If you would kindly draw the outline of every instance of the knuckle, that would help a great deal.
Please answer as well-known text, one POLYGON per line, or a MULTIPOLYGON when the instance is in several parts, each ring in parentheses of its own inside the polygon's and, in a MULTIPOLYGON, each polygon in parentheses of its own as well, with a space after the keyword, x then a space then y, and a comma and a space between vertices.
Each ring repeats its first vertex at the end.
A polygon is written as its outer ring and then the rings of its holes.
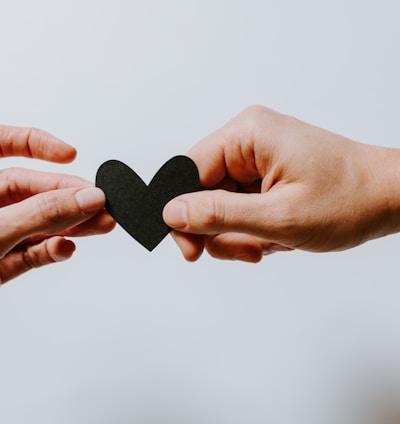
POLYGON ((26 268, 29 269, 35 268, 40 266, 38 262, 38 259, 36 255, 32 254, 32 251, 28 249, 27 250, 23 252, 22 257, 23 262, 26 268))
POLYGON ((34 127, 26 127, 25 129, 24 127, 25 137, 26 141, 28 142, 32 140, 34 138, 39 138, 43 136, 44 132, 44 131, 34 127))
POLYGON ((50 253, 48 249, 47 242, 46 240, 43 244, 43 251, 39 249, 35 248, 35 246, 29 247, 23 252, 23 260, 24 264, 28 269, 37 268, 47 264, 55 262, 50 253))
POLYGON ((255 131, 266 124, 272 122, 279 114, 271 109, 260 105, 253 105, 248 107, 241 112, 238 117, 239 119, 238 123, 242 137, 238 138, 242 144, 243 135, 245 135, 248 141, 253 140, 255 136, 255 131))
POLYGON ((37 204, 37 212, 43 222, 47 224, 56 225, 61 223, 65 217, 64 216, 65 214, 61 203, 55 193, 51 192, 48 192, 43 194, 37 204))
POLYGON ((24 137, 27 153, 28 151, 28 156, 33 157, 32 151, 31 150, 31 146, 32 140, 35 136, 35 130, 32 128, 25 128, 24 131, 24 137))
POLYGON ((270 120, 274 117, 281 114, 277 112, 264 106, 259 105, 255 104, 247 107, 242 111, 240 115, 243 120, 248 127, 251 128, 257 127, 261 122, 266 120, 270 120))
POLYGON ((1 181, 5 184, 15 181, 16 177, 18 177, 24 174, 26 170, 24 168, 16 167, 9 167, 0 170, 0 181, 1 181))
POLYGON ((24 128, 24 132, 23 136, 25 141, 26 150, 30 158, 35 156, 35 154, 33 149, 33 145, 36 144, 40 147, 43 142, 44 144, 45 140, 46 134, 44 131, 37 128, 31 127, 26 127, 28 128, 24 128))
POLYGON ((283 114, 267 107, 260 105, 255 104, 248 107, 243 110, 240 115, 244 121, 248 128, 257 128, 261 122, 266 122, 270 125, 276 125, 282 128, 290 127, 298 123, 298 119, 295 118, 289 115, 283 114))
POLYGON ((216 190, 213 196, 205 196, 201 203, 202 214, 201 215, 202 225, 206 228, 218 228, 223 223, 224 211, 223 202, 220 201, 220 197, 222 196, 222 190, 216 190))
POLYGON ((12 198, 12 195, 15 191, 16 186, 15 182, 16 178, 15 178, 18 174, 18 172, 19 168, 13 167, 12 167, 0 170, 0 193, 2 194, 3 200, 5 196, 12 198))
POLYGON ((21 185, 21 181, 25 181, 27 177, 27 169, 19 167, 8 167, 0 170, 0 185, 4 192, 5 187, 10 193, 18 193, 20 190, 19 186, 21 185))
POLYGON ((243 110, 241 114, 246 117, 250 117, 250 118, 254 117, 258 117, 264 115, 265 115, 266 112, 270 112, 271 110, 264 106, 258 104, 254 104, 247 107, 243 110))

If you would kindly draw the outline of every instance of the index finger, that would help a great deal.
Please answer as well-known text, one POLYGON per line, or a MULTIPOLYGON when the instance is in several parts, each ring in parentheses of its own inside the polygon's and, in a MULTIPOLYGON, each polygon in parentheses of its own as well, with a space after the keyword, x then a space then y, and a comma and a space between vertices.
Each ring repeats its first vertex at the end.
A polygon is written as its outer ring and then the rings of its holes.
POLYGON ((201 187, 210 188, 216 185, 224 179, 227 174, 227 171, 224 156, 224 139, 221 133, 223 132, 223 128, 211 134, 197 143, 187 152, 187 156, 191 158, 195 163, 199 171, 200 183, 201 187))
POLYGON ((26 128, 0 125, 0 157, 15 156, 20 156, 45 160, 58 163, 70 163, 76 156, 76 152, 75 148, 46 132, 35 128, 26 128))
POLYGON ((248 108, 243 111, 224 126, 198 142, 195 146, 191 148, 187 154, 196 164, 198 168, 200 177, 200 184, 206 188, 212 188, 220 183, 225 179, 232 179, 237 182, 247 184, 255 182, 261 178, 259 170, 257 166, 254 148, 255 133, 258 126, 260 117, 254 113, 253 108, 248 108))
POLYGON ((19 202, 27 198, 40 193, 64 188, 79 187, 89 187, 93 184, 80 177, 66 174, 58 174, 21 168, 9 168, 0 171, 0 207, 6 206, 10 204, 19 202))

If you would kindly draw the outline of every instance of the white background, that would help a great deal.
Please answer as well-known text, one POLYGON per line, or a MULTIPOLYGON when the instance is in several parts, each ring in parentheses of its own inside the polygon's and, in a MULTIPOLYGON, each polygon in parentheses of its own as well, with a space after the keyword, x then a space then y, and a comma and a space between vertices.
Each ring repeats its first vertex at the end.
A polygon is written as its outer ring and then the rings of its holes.
MULTIPOLYGON (((291 253, 271 255, 258 265, 216 261, 206 256, 193 265, 185 262, 169 236, 151 255, 119 228, 109 235, 79 241, 73 260, 30 272, 0 289, 0 422, 7 424, 93 423, 186 424, 311 424, 384 422, 382 418, 373 421, 373 410, 388 410, 397 403, 400 384, 400 325, 399 236, 386 237, 344 253, 327 254, 291 253)), ((181 153, 250 104, 260 103, 366 143, 399 147, 400 8, 396 0, 342 0, 190 1, 0 0, 0 121, 5 124, 41 127, 76 146, 80 154, 72 165, 53 165, 17 158, 0 162, 1 167, 13 165, 77 174, 93 181, 99 164, 111 158, 123 160, 148 181, 167 159, 181 153)))

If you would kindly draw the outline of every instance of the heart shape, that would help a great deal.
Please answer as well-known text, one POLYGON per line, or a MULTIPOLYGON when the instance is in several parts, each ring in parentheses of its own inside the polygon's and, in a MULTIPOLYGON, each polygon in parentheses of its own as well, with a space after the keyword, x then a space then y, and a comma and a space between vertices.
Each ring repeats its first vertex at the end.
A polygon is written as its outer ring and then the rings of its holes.
POLYGON ((97 171, 96 180, 96 186, 102 189, 106 196, 106 209, 115 220, 133 237, 146 248, 151 251, 160 243, 171 230, 165 223, 162 216, 163 207, 173 198, 184 193, 193 192, 199 190, 199 174, 195 163, 189 158, 185 156, 175 156, 165 163, 155 175, 148 186, 136 173, 124 163, 117 160, 110 160, 102 164, 97 171))

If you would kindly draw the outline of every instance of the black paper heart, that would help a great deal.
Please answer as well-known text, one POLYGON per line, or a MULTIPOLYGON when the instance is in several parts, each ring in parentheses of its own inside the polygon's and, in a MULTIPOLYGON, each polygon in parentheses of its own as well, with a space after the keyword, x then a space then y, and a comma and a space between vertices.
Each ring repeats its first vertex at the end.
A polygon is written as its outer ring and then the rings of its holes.
POLYGON ((96 177, 96 186, 102 189, 106 196, 106 208, 112 217, 133 237, 151 252, 172 229, 163 222, 162 213, 164 206, 172 199, 181 194, 197 191, 199 187, 199 174, 196 166, 192 160, 185 156, 175 156, 163 165, 153 178, 148 186, 143 181, 134 171, 122 162, 115 160, 111 160, 104 163, 99 167, 96 177))

